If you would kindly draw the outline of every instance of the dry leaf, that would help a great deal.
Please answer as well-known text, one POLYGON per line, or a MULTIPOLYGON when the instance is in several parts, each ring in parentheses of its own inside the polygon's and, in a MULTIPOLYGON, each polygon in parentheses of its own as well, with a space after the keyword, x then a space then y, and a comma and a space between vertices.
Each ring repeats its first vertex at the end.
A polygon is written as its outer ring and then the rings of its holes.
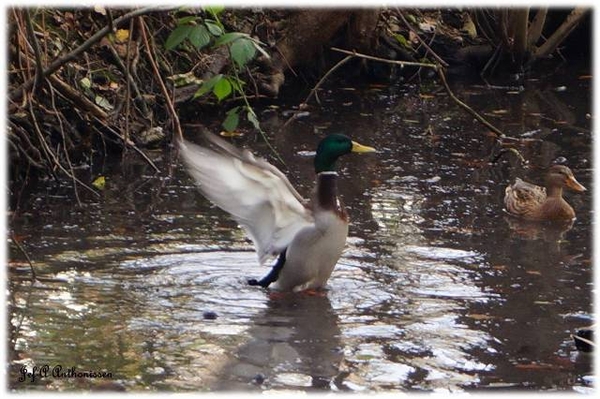
POLYGON ((125 29, 118 29, 115 34, 115 41, 118 43, 125 43, 129 38, 129 30, 125 29))
POLYGON ((462 30, 466 32, 470 38, 475 39, 477 36, 477 31, 476 26, 470 17, 469 14, 465 14, 466 17, 462 30))
POLYGON ((221 131, 220 134, 223 137, 238 137, 243 136, 243 133, 234 131, 229 132, 225 131, 221 131))
POLYGON ((104 176, 99 176, 99 177, 95 179, 92 183, 93 186, 100 190, 104 190, 106 184, 106 180, 104 176))
POLYGON ((542 273, 538 271, 530 270, 531 271, 526 271, 527 274, 534 275, 542 275, 542 273))

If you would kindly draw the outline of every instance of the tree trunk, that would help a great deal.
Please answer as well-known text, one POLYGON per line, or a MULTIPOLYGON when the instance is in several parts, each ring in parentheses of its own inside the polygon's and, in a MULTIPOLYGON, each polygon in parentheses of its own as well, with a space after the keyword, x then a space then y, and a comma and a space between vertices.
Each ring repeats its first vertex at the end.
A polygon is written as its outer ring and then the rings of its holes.
POLYGON ((588 8, 576 7, 569 15, 561 25, 548 39, 548 40, 534 51, 534 59, 542 58, 547 56, 556 50, 556 49, 568 36, 579 23, 590 9, 588 8))
POLYGON ((512 50, 511 52, 517 65, 523 65, 527 51, 528 25, 529 8, 517 8, 509 11, 509 36, 512 50))
POLYGON ((283 37, 277 44, 277 53, 273 54, 272 59, 266 63, 269 68, 269 79, 261 84, 261 88, 272 96, 276 97, 285 79, 284 72, 288 69, 314 62, 325 48, 329 46, 331 41, 344 27, 348 27, 348 33, 346 40, 348 47, 361 51, 375 44, 375 31, 380 11, 376 9, 353 10, 349 9, 308 9, 293 13, 286 24, 283 37))

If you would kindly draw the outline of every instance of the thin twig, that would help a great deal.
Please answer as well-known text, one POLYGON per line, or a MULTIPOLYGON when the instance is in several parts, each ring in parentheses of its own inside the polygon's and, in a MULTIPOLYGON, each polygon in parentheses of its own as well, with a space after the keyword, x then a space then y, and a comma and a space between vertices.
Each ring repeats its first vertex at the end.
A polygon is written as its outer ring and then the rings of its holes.
MULTIPOLYGON (((122 140, 125 145, 130 147, 144 158, 153 169, 158 173, 160 173, 160 169, 148 158, 146 154, 137 147, 131 140, 125 141, 124 137, 122 136, 116 131, 107 125, 103 124, 103 122, 96 118, 99 123, 103 125, 103 127, 113 134, 121 140, 122 140)), ((103 136, 102 132, 98 131, 101 136, 103 136)))
MULTIPOLYGON (((350 55, 348 55, 343 59, 341 60, 330 69, 319 81, 311 91, 304 102, 306 105, 310 99, 313 95, 316 96, 317 91, 322 84, 333 72, 344 64, 348 61, 354 57, 350 55)), ((317 101, 319 104, 320 106, 320 101, 317 101)))
MULTIPOLYGON (((319 104, 320 106, 320 101, 318 101, 318 97, 316 95, 317 90, 326 79, 337 69, 355 56, 351 55, 348 55, 332 67, 319 81, 311 91, 307 97, 302 104, 307 104, 313 95, 319 104)), ((297 115, 302 111, 302 106, 298 111, 294 112, 292 116, 285 122, 281 129, 285 129, 291 122, 297 119, 297 115)))
MULTIPOLYGON (((109 33, 111 33, 113 27, 106 26, 91 37, 78 47, 69 53, 51 63, 43 72, 41 77, 44 78, 54 73, 64 65, 70 61, 76 59, 79 55, 87 50, 109 33)), ((175 7, 160 7, 152 6, 138 9, 124 15, 114 20, 113 23, 114 27, 117 27, 133 18, 150 13, 155 11, 171 9, 175 7)), ((23 96, 24 92, 30 89, 33 85, 36 79, 35 77, 27 81, 10 93, 9 98, 10 101, 15 101, 23 96)))
POLYGON ((147 35, 144 19, 138 18, 140 29, 150 63, 165 99, 166 104, 174 125, 177 140, 183 141, 183 135, 180 123, 176 112, 174 108, 173 101, 165 85, 151 50, 147 35))
POLYGON ((19 141, 23 140, 26 142, 27 148, 37 156, 37 161, 32 159, 27 152, 22 146, 18 146, 22 154, 26 155, 25 156, 31 164, 40 169, 45 168, 42 164, 44 161, 40 152, 31 142, 30 138, 28 133, 24 131, 22 127, 9 119, 9 127, 8 131, 9 135, 9 140, 11 135, 14 135, 19 141))
POLYGON ((444 71, 440 68, 437 68, 438 75, 450 97, 454 101, 463 108, 476 119, 485 126, 494 132, 501 138, 506 136, 497 128, 490 123, 470 107, 455 96, 451 90, 447 82, 444 71))
POLYGON ((53 75, 48 77, 49 81, 56 86, 56 90, 66 98, 70 100, 73 104, 75 106, 88 112, 96 117, 104 120, 105 121, 109 118, 108 114, 98 106, 71 86, 61 80, 58 76, 53 75))
POLYGON ((486 120, 470 107, 466 104, 457 98, 451 90, 446 80, 445 74, 442 67, 438 64, 420 63, 391 60, 386 59, 340 49, 336 48, 332 48, 332 50, 362 58, 369 59, 386 63, 403 65, 420 66, 434 69, 438 74, 443 84, 451 99, 473 116, 481 123, 497 134, 501 138, 505 137, 501 131, 486 120))
POLYGON ((110 8, 106 8, 106 16, 108 20, 108 24, 107 26, 110 31, 111 32, 115 32, 116 30, 114 22, 114 19, 112 15, 112 10, 111 12, 110 8))
POLYGON ((275 48, 276 50, 280 55, 287 67, 292 73, 295 77, 298 77, 298 75, 289 62, 283 53, 276 44, 275 48))
POLYGON ((100 195, 97 191, 92 188, 84 183, 76 177, 72 175, 69 171, 64 168, 57 156, 48 145, 45 140, 43 136, 33 109, 33 102, 31 98, 28 99, 30 113, 33 123, 34 129, 37 135, 41 145, 44 150, 46 154, 61 171, 71 178, 76 182, 94 194, 99 197, 100 195))
MULTIPOLYGON (((80 206, 82 205, 77 188, 77 185, 75 180, 75 176, 72 164, 70 160, 69 153, 66 145, 67 141, 66 136, 64 132, 64 127, 62 122, 61 115, 56 108, 55 99, 54 87, 50 83, 51 100, 51 104, 54 111, 57 119, 59 123, 61 135, 63 140, 63 148, 65 153, 65 157, 70 170, 71 177, 73 181, 74 191, 75 197, 78 204, 80 206)), ((56 78, 54 75, 49 78, 56 78)))
MULTIPOLYGON (((112 55, 117 67, 119 68, 124 75, 127 83, 133 90, 134 94, 134 99, 136 103, 141 109, 142 114, 145 116, 148 114, 148 107, 145 101, 133 76, 132 67, 132 61, 130 60, 127 67, 123 62, 120 57, 113 44, 111 42, 108 47, 108 48, 112 55)), ((127 56, 129 57, 130 48, 126 51, 128 52, 127 56)), ((140 52, 139 51, 139 47, 137 47, 136 53, 140 52)), ((131 33, 130 38, 131 40, 132 35, 131 33)))
POLYGON ((24 148, 18 143, 13 142, 10 137, 12 135, 18 139, 20 138, 13 133, 9 135, 8 140, 8 144, 12 146, 18 153, 23 155, 27 160, 29 164, 34 166, 39 169, 43 169, 43 165, 37 161, 32 158, 27 152, 25 148, 24 148))
MULTIPOLYGON (((108 119, 108 114, 71 86, 64 82, 55 75, 52 75, 47 77, 51 84, 57 86, 56 90, 66 98, 72 101, 77 106, 93 114, 98 117, 105 119, 108 119)), ((29 56, 21 52, 20 51, 21 56, 29 60, 29 56)))
MULTIPOLYGON (((127 45, 126 57, 126 61, 124 71, 126 83, 125 114, 125 130, 124 135, 125 141, 128 141, 130 136, 130 123, 131 101, 131 77, 130 72, 131 50, 132 37, 133 35, 134 19, 131 19, 129 27, 129 35, 127 45)), ((117 54, 116 58, 121 64, 121 61, 117 54)))
POLYGON ((495 165, 504 154, 512 154, 516 156, 522 166, 527 164, 527 161, 517 149, 512 147, 508 147, 508 148, 503 149, 495 156, 491 159, 490 164, 495 165))
MULTIPOLYGON (((280 162, 287 168, 287 165, 280 155, 276 150, 271 144, 266 135, 266 132, 261 128, 259 121, 257 126, 255 126, 261 135, 261 136, 269 148, 280 162)), ((247 110, 248 114, 252 113, 257 121, 257 118, 252 107, 251 107, 247 97, 242 90, 241 94, 247 110)), ((238 73, 237 68, 233 68, 234 74, 238 82, 240 79, 238 73)))
MULTIPOLYGON (((22 76, 22 79, 25 81, 31 79, 31 73, 30 62, 28 57, 23 58, 20 54, 29 51, 27 44, 27 35, 24 31, 23 25, 24 23, 22 15, 17 9, 13 8, 12 10, 15 22, 17 27, 16 38, 16 46, 19 50, 16 55, 18 66, 18 70, 22 76), (25 61, 26 65, 23 65, 23 61, 25 61)), ((22 101, 21 107, 25 109, 26 103, 26 97, 24 97, 22 101)), ((10 107, 14 104, 9 104, 9 114, 13 114, 14 110, 10 107)))
POLYGON ((35 63, 35 68, 36 72, 33 85, 34 91, 39 87, 43 80, 44 76, 40 47, 39 42, 35 36, 35 33, 31 19, 30 10, 25 10, 26 29, 30 37, 31 45, 34 51, 35 63))
POLYGON ((387 59, 368 55, 359 53, 355 51, 350 51, 342 49, 335 47, 331 47, 331 50, 345 54, 354 56, 366 59, 393 64, 404 66, 413 66, 431 68, 435 69, 439 67, 436 64, 416 62, 393 60, 387 59))
POLYGON ((252 75, 250 70, 248 66, 245 67, 247 75, 249 76, 253 84, 255 96, 259 96, 259 90, 256 81, 252 75))

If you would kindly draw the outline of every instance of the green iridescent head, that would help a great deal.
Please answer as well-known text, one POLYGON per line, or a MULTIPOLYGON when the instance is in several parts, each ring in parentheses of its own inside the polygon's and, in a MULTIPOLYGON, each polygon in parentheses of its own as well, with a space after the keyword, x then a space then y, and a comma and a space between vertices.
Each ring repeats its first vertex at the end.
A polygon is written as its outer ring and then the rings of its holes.
POLYGON ((314 161, 315 173, 318 173, 326 171, 335 171, 335 161, 341 156, 353 152, 361 153, 370 152, 376 152, 374 148, 362 145, 357 142, 353 141, 347 136, 340 134, 331 134, 324 138, 318 145, 314 161))

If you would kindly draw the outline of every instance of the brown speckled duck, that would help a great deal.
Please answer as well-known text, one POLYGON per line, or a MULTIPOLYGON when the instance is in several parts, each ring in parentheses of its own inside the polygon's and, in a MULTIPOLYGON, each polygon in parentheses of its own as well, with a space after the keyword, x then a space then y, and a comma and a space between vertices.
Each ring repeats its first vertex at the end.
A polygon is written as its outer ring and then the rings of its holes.
POLYGON ((577 192, 583 192, 587 189, 577 181, 569 168, 563 165, 553 165, 549 169, 545 179, 545 188, 529 183, 517 178, 514 184, 508 186, 505 190, 504 204, 507 212, 511 215, 525 220, 536 221, 560 221, 571 220, 575 218, 575 213, 572 207, 566 202, 562 196, 563 190, 565 187, 577 192))

